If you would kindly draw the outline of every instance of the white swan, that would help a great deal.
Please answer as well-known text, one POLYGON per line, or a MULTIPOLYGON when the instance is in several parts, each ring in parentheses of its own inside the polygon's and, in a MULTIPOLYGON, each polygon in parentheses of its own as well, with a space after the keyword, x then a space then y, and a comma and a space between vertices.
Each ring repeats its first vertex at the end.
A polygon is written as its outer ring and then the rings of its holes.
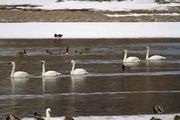
POLYGON ((79 68, 75 69, 75 61, 73 60, 71 60, 72 65, 71 74, 78 75, 78 74, 81 75, 89 73, 84 69, 83 68, 79 68))
POLYGON ((41 61, 42 65, 42 76, 45 77, 56 77, 60 75, 61 75, 61 73, 54 71, 50 70, 50 71, 45 72, 45 61, 43 60, 41 61))
POLYGON ((139 62, 141 60, 137 57, 133 56, 127 58, 127 50, 124 50, 124 54, 123 63, 128 63, 139 62))
POLYGON ((52 109, 48 108, 46 110, 46 115, 45 120, 50 120, 50 116, 51 118, 50 114, 51 110, 52 109))
POLYGON ((23 78, 27 77, 31 76, 26 72, 22 71, 16 71, 15 73, 15 69, 16 65, 15 61, 11 61, 10 64, 12 65, 12 69, 10 77, 25 77, 23 78))
POLYGON ((146 46, 147 51, 146 54, 146 58, 144 59, 149 60, 165 60, 167 58, 159 55, 154 55, 150 57, 149 56, 149 46, 146 46))

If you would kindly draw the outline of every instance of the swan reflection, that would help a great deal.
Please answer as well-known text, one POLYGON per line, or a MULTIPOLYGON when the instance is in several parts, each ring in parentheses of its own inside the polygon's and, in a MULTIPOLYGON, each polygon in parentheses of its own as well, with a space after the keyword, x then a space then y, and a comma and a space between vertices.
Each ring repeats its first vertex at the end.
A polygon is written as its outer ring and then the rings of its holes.
POLYGON ((163 64, 165 62, 160 60, 158 61, 159 60, 154 60, 152 61, 146 61, 146 66, 152 66, 150 65, 155 66, 159 66, 163 64))
POLYGON ((26 87, 26 85, 29 79, 30 78, 11 78, 12 91, 13 95, 16 91, 16 89, 24 87, 25 89, 26 87))
POLYGON ((71 75, 71 80, 73 81, 80 82, 86 79, 86 76, 84 75, 71 75))
POLYGON ((57 77, 42 77, 42 91, 44 94, 46 90, 46 86, 51 86, 51 88, 53 88, 57 86, 56 81, 61 78, 57 77))
POLYGON ((73 92, 75 89, 76 88, 80 88, 84 86, 86 77, 85 75, 71 75, 71 87, 73 92))

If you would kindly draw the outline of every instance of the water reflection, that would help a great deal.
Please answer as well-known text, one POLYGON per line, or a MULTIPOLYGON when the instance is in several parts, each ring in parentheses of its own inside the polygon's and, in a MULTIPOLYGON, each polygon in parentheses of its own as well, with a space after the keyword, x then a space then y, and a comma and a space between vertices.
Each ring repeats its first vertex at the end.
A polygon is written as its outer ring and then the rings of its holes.
POLYGON ((42 77, 42 93, 45 93, 47 91, 45 90, 49 88, 48 87, 52 88, 56 88, 57 86, 56 82, 59 78, 60 80, 60 77, 42 77))
POLYGON ((155 65, 153 66, 160 65, 161 65, 165 62, 163 61, 146 61, 146 66, 155 65))
POLYGON ((26 88, 26 85, 29 79, 30 78, 11 78, 12 92, 12 94, 15 94, 16 93, 16 89, 22 88, 26 88))
POLYGON ((77 82, 81 82, 86 79, 86 76, 84 75, 71 75, 71 80, 77 82))
POLYGON ((72 91, 75 91, 76 88, 80 88, 83 87, 85 83, 84 84, 86 77, 85 75, 71 75, 71 87, 72 91))
POLYGON ((139 62, 124 62, 123 65, 129 67, 133 67, 139 65, 139 62))

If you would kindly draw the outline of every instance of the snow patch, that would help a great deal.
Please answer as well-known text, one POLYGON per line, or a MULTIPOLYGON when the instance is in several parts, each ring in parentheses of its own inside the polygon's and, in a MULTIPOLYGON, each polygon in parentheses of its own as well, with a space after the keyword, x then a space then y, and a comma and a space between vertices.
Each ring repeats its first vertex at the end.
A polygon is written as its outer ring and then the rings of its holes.
POLYGON ((131 16, 129 17, 135 16, 133 17, 147 16, 152 16, 156 15, 161 16, 180 16, 180 14, 178 13, 151 13, 147 14, 139 13, 131 13, 129 14, 105 14, 106 16, 111 17, 126 17, 131 16))
MULTIPOLYGON (((82 116, 74 117, 75 120, 149 120, 153 117, 158 118, 164 120, 173 120, 176 114, 166 114, 162 115, 130 115, 114 116, 82 116)), ((55 120, 62 120, 65 118, 63 117, 53 117, 50 119, 55 120)), ((23 118, 23 120, 31 120, 34 118, 23 118)))
POLYGON ((66 22, 60 23, 42 22, 43 23, 37 22, 31 22, 27 23, 0 23, 0 38, 54 38, 54 34, 61 34, 64 36, 61 38, 180 38, 180 22, 124 22, 122 23, 116 22, 66 22))
POLYGON ((62 2, 58 2, 55 0, 1 0, 0 3, 0 5, 21 5, 28 4, 40 6, 35 8, 40 9, 52 10, 63 9, 87 9, 102 10, 119 11, 124 10, 122 11, 127 11, 141 9, 147 9, 151 10, 156 9, 167 9, 167 7, 174 6, 180 6, 180 4, 176 3, 166 4, 159 4, 155 2, 153 1, 155 0, 136 0, 130 1, 132 0, 118 1, 105 1, 101 2, 95 1, 69 1, 65 0, 62 2))

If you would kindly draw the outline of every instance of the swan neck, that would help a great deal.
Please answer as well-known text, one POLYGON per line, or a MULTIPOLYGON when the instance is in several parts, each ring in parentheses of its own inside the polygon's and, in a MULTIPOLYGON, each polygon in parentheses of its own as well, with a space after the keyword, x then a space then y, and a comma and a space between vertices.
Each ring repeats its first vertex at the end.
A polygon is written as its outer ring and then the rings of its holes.
POLYGON ((124 51, 124 56, 123 61, 124 63, 127 58, 127 53, 128 52, 124 51))
POLYGON ((147 60, 149 57, 149 48, 147 46, 146 58, 147 60))
POLYGON ((46 120, 50 120, 50 114, 48 110, 46 110, 46 120))
POLYGON ((42 63, 42 76, 44 76, 45 72, 45 63, 42 63))
POLYGON ((75 62, 72 62, 72 64, 71 75, 74 71, 75 67, 75 62))
POLYGON ((15 67, 15 62, 12 67, 11 76, 9 77, 14 77, 15 67))

